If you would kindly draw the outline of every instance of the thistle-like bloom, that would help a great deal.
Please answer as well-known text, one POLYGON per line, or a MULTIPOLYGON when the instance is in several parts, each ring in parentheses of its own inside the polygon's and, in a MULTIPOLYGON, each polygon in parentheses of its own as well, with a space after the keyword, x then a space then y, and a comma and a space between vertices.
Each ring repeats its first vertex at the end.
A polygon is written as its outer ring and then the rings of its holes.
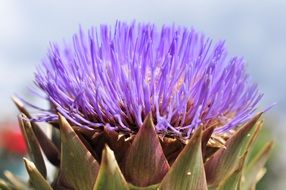
POLYGON ((81 30, 73 36, 72 43, 61 46, 53 44, 46 59, 38 69, 35 82, 46 95, 52 106, 50 110, 44 111, 35 121, 54 121, 58 119, 57 112, 63 115, 72 123, 81 127, 98 128, 106 125, 110 128, 124 133, 129 132, 137 132, 147 115, 151 113, 158 133, 161 134, 188 138, 199 125, 216 127, 216 133, 222 133, 227 132, 251 119, 262 96, 258 91, 256 85, 251 82, 245 71, 245 64, 243 59, 237 57, 229 58, 224 47, 224 42, 218 42, 214 44, 202 34, 187 28, 172 26, 173 27, 163 26, 160 30, 149 24, 138 24, 134 23, 130 25, 118 22, 114 28, 104 25, 100 29, 92 28, 86 33, 81 30))

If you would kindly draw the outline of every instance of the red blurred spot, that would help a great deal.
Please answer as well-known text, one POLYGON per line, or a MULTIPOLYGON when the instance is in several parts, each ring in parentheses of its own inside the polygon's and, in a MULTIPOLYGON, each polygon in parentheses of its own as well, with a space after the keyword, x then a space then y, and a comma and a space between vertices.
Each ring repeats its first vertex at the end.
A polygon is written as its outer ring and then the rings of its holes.
POLYGON ((0 148, 3 149, 4 149, 9 152, 21 155, 25 155, 27 151, 26 144, 21 132, 18 126, 17 122, 4 122, 0 124, 0 148))

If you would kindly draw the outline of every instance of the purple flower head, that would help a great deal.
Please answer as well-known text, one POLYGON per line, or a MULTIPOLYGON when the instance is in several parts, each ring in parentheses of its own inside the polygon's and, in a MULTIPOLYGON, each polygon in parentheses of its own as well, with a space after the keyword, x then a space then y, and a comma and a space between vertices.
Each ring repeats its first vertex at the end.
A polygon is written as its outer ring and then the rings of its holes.
POLYGON ((245 72, 244 60, 238 57, 228 58, 223 42, 214 43, 202 34, 184 27, 164 26, 160 29, 150 24, 129 24, 117 22, 114 28, 104 25, 98 29, 92 28, 86 33, 81 30, 73 36, 72 43, 61 46, 53 44, 46 58, 37 70, 35 82, 46 95, 52 106, 50 110, 42 113, 42 117, 38 117, 36 121, 57 121, 57 111, 64 116, 72 123, 81 127, 90 128, 97 128, 106 125, 118 131, 125 132, 136 132, 143 122, 146 116, 151 113, 158 133, 184 137, 189 137, 193 130, 200 125, 216 125, 216 133, 227 132, 247 121, 255 114, 256 106, 262 96, 258 91, 256 85, 251 83, 248 76, 245 72))

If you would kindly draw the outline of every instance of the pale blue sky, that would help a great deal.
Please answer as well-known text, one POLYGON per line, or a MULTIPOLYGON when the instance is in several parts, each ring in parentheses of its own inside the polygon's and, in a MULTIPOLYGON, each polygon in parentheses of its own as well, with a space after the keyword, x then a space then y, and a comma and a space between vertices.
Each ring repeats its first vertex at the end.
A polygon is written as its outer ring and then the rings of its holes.
MULTIPOLYGON (((152 0, 120 0, 105 0, 99 1, 77 0, 49 0, 45 1, 35 0, 0 0, 0 119, 6 117, 14 118, 16 110, 12 104, 10 98, 14 93, 23 94, 26 87, 32 83, 35 65, 39 64, 47 49, 49 41, 61 42, 64 38, 68 40, 74 32, 78 30, 79 24, 86 28, 103 23, 114 24, 116 20, 129 21, 135 20, 160 24, 175 24, 193 27, 211 37, 215 39, 225 39, 231 55, 243 56, 247 61, 247 70, 265 94, 261 107, 277 101, 277 106, 267 113, 276 119, 274 128, 278 137, 285 138, 286 94, 285 84, 286 80, 286 1, 242 0, 238 1, 220 0, 203 0, 197 1, 185 0, 152 0)), ((278 182, 274 189, 279 189, 278 182)), ((280 170, 286 169, 283 165, 280 170)), ((277 159, 285 159, 284 156, 277 159)))

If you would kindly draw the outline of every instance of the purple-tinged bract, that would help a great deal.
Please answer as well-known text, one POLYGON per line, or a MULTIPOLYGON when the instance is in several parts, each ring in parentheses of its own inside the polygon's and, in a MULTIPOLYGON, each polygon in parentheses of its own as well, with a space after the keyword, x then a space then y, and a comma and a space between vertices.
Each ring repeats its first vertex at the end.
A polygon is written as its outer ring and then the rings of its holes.
POLYGON ((245 72, 244 60, 238 57, 228 58, 223 42, 218 42, 213 45, 211 40, 202 34, 184 27, 164 26, 160 29, 150 24, 127 24, 118 22, 114 28, 104 25, 98 29, 92 28, 86 33, 81 30, 73 36, 72 43, 61 46, 53 44, 46 59, 38 69, 35 82, 46 94, 52 106, 50 110, 42 113, 41 117, 36 118, 37 121, 57 121, 57 111, 67 118, 71 123, 83 127, 96 128, 106 125, 118 131, 125 132, 136 132, 143 122, 146 116, 151 112, 158 133, 188 138, 195 128, 202 124, 206 126, 215 125, 217 133, 228 132, 235 127, 240 125, 248 120, 253 116, 257 104, 262 96, 258 91, 256 85, 251 83, 248 76, 245 72))

